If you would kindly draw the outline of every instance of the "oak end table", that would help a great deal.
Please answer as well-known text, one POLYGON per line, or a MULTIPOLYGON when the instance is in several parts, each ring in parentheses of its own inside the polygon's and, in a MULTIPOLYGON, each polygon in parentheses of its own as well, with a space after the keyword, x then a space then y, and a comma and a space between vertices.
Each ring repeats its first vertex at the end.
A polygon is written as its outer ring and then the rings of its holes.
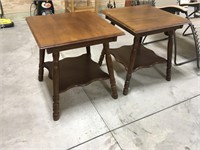
MULTIPOLYGON (((104 10, 103 12, 108 20, 110 20, 112 25, 117 25, 125 30, 134 36, 133 45, 129 46, 123 46, 119 48, 115 49, 111 49, 110 52, 116 59, 120 63, 125 66, 127 73, 123 91, 123 94, 126 95, 128 94, 128 90, 132 73, 137 69, 142 68, 149 67, 157 63, 167 63, 166 76, 166 80, 169 81, 171 80, 171 58, 172 60, 173 37, 175 30, 183 27, 184 24, 188 24, 189 20, 164 11, 149 5, 141 5, 139 6, 135 6, 120 8, 104 10), (153 51, 144 47, 141 43, 143 37, 154 34, 160 33, 165 32, 168 36, 167 58, 165 59, 159 56, 153 51)), ((103 52, 101 58, 100 56, 99 64, 101 64, 103 59, 103 52)))
POLYGON ((86 85, 94 81, 106 79, 110 79, 111 88, 112 94, 111 92, 112 97, 116 99, 118 96, 116 88, 116 84, 113 71, 113 67, 110 53, 109 48, 109 42, 117 40, 117 36, 125 34, 120 30, 110 24, 95 13, 91 12, 75 12, 73 13, 66 13, 43 16, 37 16, 27 17, 26 20, 38 45, 39 49, 39 75, 38 77, 39 81, 43 81, 44 66, 49 70, 49 78, 53 80, 53 118, 55 121, 59 119, 60 114, 59 109, 59 93, 67 90, 73 87, 78 86, 86 85), (108 68, 108 74, 101 70, 99 64, 95 62, 91 59, 90 45, 103 44, 103 48, 105 52, 107 68, 108 68), (81 55, 81 56, 65 58, 59 61, 59 55, 61 51, 73 50, 76 51, 76 49, 81 47, 86 47, 86 54, 81 55), (45 51, 48 54, 52 54, 53 60, 52 62, 45 62, 45 51))

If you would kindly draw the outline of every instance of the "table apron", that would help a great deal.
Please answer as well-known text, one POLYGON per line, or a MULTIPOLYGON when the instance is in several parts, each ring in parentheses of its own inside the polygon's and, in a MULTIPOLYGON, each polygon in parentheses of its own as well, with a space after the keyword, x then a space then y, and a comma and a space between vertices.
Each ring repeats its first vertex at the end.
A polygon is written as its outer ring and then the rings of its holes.
POLYGON ((73 49, 77 48, 90 46, 104 43, 108 43, 114 41, 118 40, 117 39, 117 36, 114 37, 113 37, 97 40, 89 41, 85 41, 81 43, 82 42, 70 44, 61 46, 50 47, 44 48, 46 47, 42 48, 40 49, 47 49, 47 52, 48 54, 62 51, 73 49))
POLYGON ((111 24, 115 25, 115 24, 122 28, 131 34, 135 36, 137 35, 138 36, 145 36, 159 33, 166 32, 174 30, 175 31, 177 29, 179 29, 183 27, 183 25, 178 25, 165 28, 158 29, 154 30, 144 31, 145 32, 136 33, 126 26, 122 24, 117 21, 116 21, 108 16, 106 16, 106 20, 107 19, 111 21, 111 24))

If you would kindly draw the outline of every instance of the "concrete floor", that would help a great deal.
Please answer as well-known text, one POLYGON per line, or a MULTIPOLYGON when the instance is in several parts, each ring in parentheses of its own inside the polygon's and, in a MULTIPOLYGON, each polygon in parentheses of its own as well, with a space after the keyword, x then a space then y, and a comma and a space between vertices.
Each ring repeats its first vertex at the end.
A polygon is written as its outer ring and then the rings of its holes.
MULTIPOLYGON (((129 150, 200 150, 200 76, 198 76, 199 71, 196 67, 196 62, 192 62, 185 65, 179 66, 172 65, 172 80, 169 82, 165 80, 165 76, 166 64, 159 64, 152 67, 138 70, 132 76, 129 95, 125 96, 122 93, 126 73, 123 67, 113 59, 114 66, 119 98, 115 100, 110 96, 110 86, 108 80, 94 82, 86 86, 73 88, 65 92, 60 94, 61 114, 60 120, 55 122, 52 118, 52 82, 47 78, 48 73, 46 69, 43 83, 37 80, 38 68, 38 47, 23 17, 14 17, 15 28, 0 29, 0 96, 0 150, 64 150, 68 149, 79 150, 107 150, 105 149, 114 150, 122 149, 129 150)), ((192 36, 182 37, 183 30, 177 30, 179 51, 178 56, 178 60, 184 60, 194 56, 192 36)), ((118 38, 117 42, 110 43, 110 47, 118 47, 127 44, 132 44, 133 38, 130 34, 126 33, 126 35, 118 38)), ((147 47, 154 49, 157 54, 166 57, 166 41, 156 43, 147 45, 147 47)), ((97 62, 102 49, 102 45, 97 45, 92 47, 92 59, 97 62)), ((60 58, 79 55, 85 52, 85 48, 79 48, 76 53, 71 51, 67 52, 62 52, 60 58)), ((158 38, 164 35, 149 36, 147 40, 158 38)), ((52 60, 52 55, 47 55, 46 60, 52 60)), ((102 69, 107 71, 104 61, 102 69)))

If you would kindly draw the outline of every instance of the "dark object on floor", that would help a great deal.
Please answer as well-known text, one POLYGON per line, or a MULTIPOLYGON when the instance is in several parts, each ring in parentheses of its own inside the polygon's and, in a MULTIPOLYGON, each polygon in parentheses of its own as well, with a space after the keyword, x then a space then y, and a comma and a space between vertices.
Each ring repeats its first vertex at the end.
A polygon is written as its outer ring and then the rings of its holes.
POLYGON ((12 20, 10 19, 0 18, 0 28, 5 28, 14 27, 14 24, 12 20))
POLYGON ((0 18, 0 28, 7 28, 15 26, 14 25, 13 21, 10 19, 3 18, 4 14, 3 8, 1 0, 0 1, 0 7, 1 11, 0 18))
POLYGON ((110 0, 109 1, 107 5, 107 8, 116 8, 116 4, 115 0, 113 1, 113 5, 110 0))
POLYGON ((45 15, 54 14, 54 8, 52 0, 34 0, 33 4, 34 3, 36 7, 36 14, 34 15, 45 15))

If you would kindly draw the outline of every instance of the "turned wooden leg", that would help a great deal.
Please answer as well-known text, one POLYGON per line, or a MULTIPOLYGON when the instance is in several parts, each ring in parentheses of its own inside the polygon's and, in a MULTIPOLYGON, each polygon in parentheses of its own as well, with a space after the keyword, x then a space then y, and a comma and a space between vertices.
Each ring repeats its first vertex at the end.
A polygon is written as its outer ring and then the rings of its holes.
POLYGON ((59 52, 55 52, 54 54, 53 52, 53 117, 54 121, 57 121, 59 118, 59 52))
POLYGON ((117 99, 118 97, 117 89, 116 86, 116 82, 114 76, 113 66, 111 56, 109 50, 109 45, 108 43, 104 43, 103 45, 106 55, 106 62, 109 74, 110 79, 111 89, 112 94, 111 94, 114 99, 117 99))
POLYGON ((128 62, 130 62, 128 68, 125 82, 123 92, 124 95, 127 95, 128 94, 128 90, 130 83, 130 81, 132 73, 133 68, 135 64, 136 57, 138 49, 140 46, 140 44, 142 37, 140 37, 136 36, 134 39, 134 43, 131 53, 130 57, 130 61, 128 62))
POLYGON ((171 67, 172 53, 173 43, 174 31, 170 31, 168 32, 169 36, 168 34, 169 38, 168 41, 167 56, 167 65, 166 76, 166 80, 169 81, 171 80, 171 67))
POLYGON ((45 49, 40 49, 39 52, 39 65, 38 78, 39 81, 43 81, 44 65, 44 61, 45 53, 45 49))
POLYGON ((105 53, 106 54, 105 48, 104 46, 100 56, 98 64, 100 65, 98 66, 101 66, 104 58, 105 53))
POLYGON ((87 54, 90 58, 91 56, 90 46, 87 46, 86 49, 87 54))

